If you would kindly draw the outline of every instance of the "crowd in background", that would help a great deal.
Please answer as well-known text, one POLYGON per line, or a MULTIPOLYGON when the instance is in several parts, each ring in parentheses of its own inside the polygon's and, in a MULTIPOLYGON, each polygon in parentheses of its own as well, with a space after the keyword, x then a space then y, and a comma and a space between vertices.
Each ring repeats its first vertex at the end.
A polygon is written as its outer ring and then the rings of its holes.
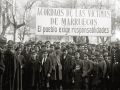
POLYGON ((120 87, 120 45, 115 43, 114 43, 110 45, 97 45, 88 43, 80 44, 62 42, 62 43, 58 42, 54 42, 52 45, 50 41, 43 42, 41 41, 36 42, 32 41, 25 43, 24 44, 19 42, 19 43, 14 44, 11 40, 6 43, 6 39, 2 38, 0 38, 0 48, 1 46, 0 55, 0 90, 49 90, 81 90, 118 90, 120 87))

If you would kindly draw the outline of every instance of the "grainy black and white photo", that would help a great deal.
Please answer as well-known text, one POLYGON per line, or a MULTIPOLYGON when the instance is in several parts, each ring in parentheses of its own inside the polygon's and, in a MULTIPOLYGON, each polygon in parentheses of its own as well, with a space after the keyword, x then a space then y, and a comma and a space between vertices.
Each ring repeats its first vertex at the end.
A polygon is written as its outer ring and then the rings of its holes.
POLYGON ((120 90, 120 0, 0 0, 0 90, 120 90))

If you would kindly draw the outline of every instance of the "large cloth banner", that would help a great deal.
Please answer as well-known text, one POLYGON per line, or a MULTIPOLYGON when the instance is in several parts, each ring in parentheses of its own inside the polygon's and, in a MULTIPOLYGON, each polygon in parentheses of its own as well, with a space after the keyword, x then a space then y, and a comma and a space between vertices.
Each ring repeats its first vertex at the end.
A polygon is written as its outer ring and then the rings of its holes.
POLYGON ((42 8, 38 7, 37 9, 36 7, 36 35, 50 35, 69 36, 111 36, 111 12, 110 10, 106 10, 90 9, 77 9, 59 8, 42 8))

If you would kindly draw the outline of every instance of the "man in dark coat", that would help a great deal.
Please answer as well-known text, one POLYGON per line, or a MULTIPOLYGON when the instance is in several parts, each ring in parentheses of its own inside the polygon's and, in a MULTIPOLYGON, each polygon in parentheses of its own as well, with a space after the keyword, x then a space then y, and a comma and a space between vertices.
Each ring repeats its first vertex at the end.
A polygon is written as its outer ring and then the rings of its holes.
POLYGON ((90 77, 93 67, 93 63, 90 59, 89 61, 89 56, 88 58, 89 55, 85 53, 84 54, 83 68, 83 74, 82 75, 84 79, 83 83, 84 81, 84 86, 85 90, 89 90, 90 88, 90 77))
POLYGON ((4 62, 3 64, 4 59, 3 52, 3 47, 6 43, 6 38, 1 38, 0 36, 0 90, 2 90, 2 80, 3 74, 5 67, 4 62))
MULTIPOLYGON (((23 74, 22 69, 24 68, 25 60, 23 55, 21 55, 22 48, 20 47, 18 47, 14 50, 16 51, 15 55, 16 53, 15 57, 16 55, 16 61, 17 59, 16 63, 17 65, 16 66, 16 70, 14 84, 14 90, 22 90, 22 72, 23 74)), ((23 81, 24 83, 24 80, 23 81)))
POLYGON ((27 84, 28 80, 27 75, 27 67, 28 61, 30 57, 30 54, 31 44, 29 43, 28 42, 21 53, 21 55, 23 55, 25 60, 23 69, 21 70, 23 70, 23 74, 22 78, 24 82, 22 83, 23 85, 23 90, 26 90, 28 85, 27 86, 28 82, 27 84))
POLYGON ((112 56, 111 62, 112 70, 112 78, 113 84, 114 86, 113 85, 114 88, 112 89, 117 90, 119 87, 120 89, 120 84, 119 86, 120 82, 120 47, 118 48, 117 48, 113 51, 112 56))
POLYGON ((42 66, 41 74, 43 75, 41 75, 42 77, 41 76, 42 82, 42 89, 46 89, 49 88, 49 80, 52 69, 52 63, 49 57, 48 58, 48 54, 47 50, 44 50, 43 52, 43 56, 41 60, 42 64, 41 62, 42 66))
POLYGON ((15 75, 16 71, 16 62, 15 55, 13 51, 13 41, 9 40, 11 41, 8 41, 8 45, 7 49, 4 53, 4 58, 5 70, 3 76, 3 90, 13 90, 14 86, 15 75))
POLYGON ((52 70, 50 80, 50 85, 51 89, 60 89, 62 78, 62 65, 60 59, 61 54, 60 51, 60 47, 56 46, 55 48, 55 52, 51 53, 49 56, 51 60, 52 64, 52 70))
POLYGON ((65 47, 63 50, 63 54, 61 56, 62 72, 62 74, 63 80, 62 78, 63 84, 63 88, 66 89, 71 89, 72 88, 71 85, 73 76, 72 71, 73 73, 73 66, 74 64, 72 58, 68 53, 67 49, 65 47))

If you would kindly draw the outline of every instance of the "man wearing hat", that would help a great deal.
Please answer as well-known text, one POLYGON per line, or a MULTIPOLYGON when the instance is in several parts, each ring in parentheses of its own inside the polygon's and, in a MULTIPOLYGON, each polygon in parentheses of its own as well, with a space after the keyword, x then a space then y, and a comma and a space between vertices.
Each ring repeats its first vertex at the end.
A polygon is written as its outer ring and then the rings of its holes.
POLYGON ((3 62, 4 58, 2 48, 3 50, 3 47, 6 43, 6 38, 4 38, 0 37, 0 90, 2 90, 2 80, 3 74, 5 67, 4 63, 3 62))
POLYGON ((13 42, 14 41, 10 40, 9 39, 7 49, 4 53, 4 60, 5 68, 3 76, 3 90, 12 90, 14 87, 14 83, 13 85, 14 82, 16 70, 16 64, 17 66, 16 61, 15 55, 13 51, 13 42))
POLYGON ((47 48, 47 50, 50 50, 50 41, 46 41, 45 44, 47 48))

